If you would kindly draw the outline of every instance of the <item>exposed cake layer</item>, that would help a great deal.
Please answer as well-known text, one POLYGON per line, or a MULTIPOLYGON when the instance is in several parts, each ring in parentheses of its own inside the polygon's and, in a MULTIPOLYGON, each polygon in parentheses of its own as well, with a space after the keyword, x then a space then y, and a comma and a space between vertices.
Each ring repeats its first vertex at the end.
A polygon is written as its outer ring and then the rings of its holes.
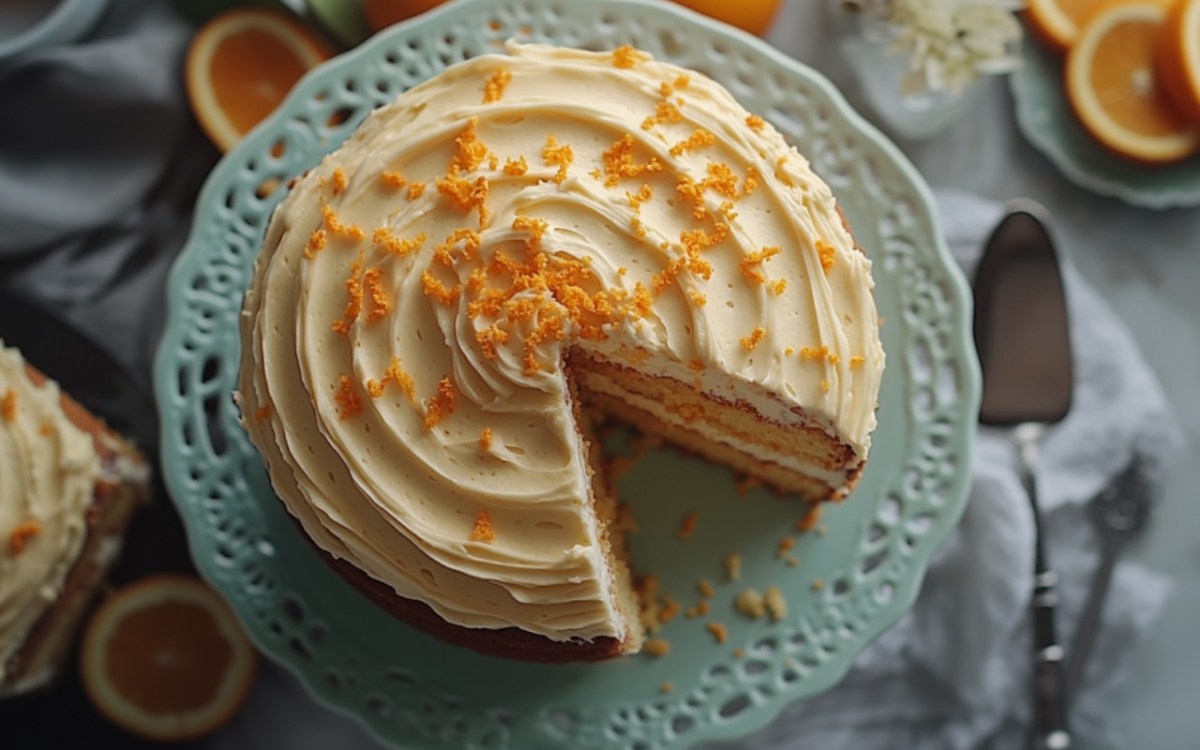
POLYGON ((574 411, 563 357, 577 347, 637 370, 646 351, 681 380, 710 373, 713 395, 783 424, 818 423, 848 454, 850 472, 867 457, 882 366, 869 263, 855 248, 828 188, 781 136, 709 79, 625 48, 609 54, 513 45, 507 55, 485 55, 457 65, 370 115, 351 139, 295 184, 270 224, 244 307, 239 395, 248 431, 266 461, 277 492, 318 546, 459 627, 496 629, 516 627, 557 642, 630 637, 627 594, 603 499, 596 505, 587 445, 574 411))
MULTIPOLYGON (((781 491, 797 493, 811 500, 840 499, 853 486, 863 463, 852 450, 830 433, 829 428, 802 412, 772 409, 777 419, 770 419, 744 399, 731 402, 713 394, 698 375, 685 380, 644 367, 637 369, 577 352, 571 359, 571 372, 592 404, 648 433, 660 435, 683 447, 766 481, 781 491)), ((754 386, 742 384, 742 393, 751 394, 754 386)), ((714 389, 718 394, 728 389, 714 389)))

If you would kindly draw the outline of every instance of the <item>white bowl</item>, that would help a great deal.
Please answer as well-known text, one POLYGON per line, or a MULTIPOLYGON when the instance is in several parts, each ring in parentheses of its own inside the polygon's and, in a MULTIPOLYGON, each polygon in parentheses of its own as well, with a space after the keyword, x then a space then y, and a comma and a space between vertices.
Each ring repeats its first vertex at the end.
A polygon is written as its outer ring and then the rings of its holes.
POLYGON ((37 49, 72 42, 80 38, 89 31, 108 6, 108 0, 5 0, 0 5, 0 62, 15 58, 37 49))

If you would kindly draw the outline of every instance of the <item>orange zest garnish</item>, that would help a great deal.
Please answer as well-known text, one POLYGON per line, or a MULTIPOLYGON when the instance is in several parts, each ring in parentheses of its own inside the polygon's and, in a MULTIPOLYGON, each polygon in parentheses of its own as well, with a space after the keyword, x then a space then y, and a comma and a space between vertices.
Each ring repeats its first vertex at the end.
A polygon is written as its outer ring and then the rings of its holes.
POLYGON ((629 69, 651 58, 647 53, 642 52, 629 45, 622 45, 613 51, 613 63, 616 68, 629 69))
POLYGON ((676 144, 670 148, 669 153, 673 156, 681 156, 684 152, 696 150, 705 147, 713 145, 716 141, 715 136, 710 132, 702 128, 698 128, 686 139, 676 144))
POLYGON ((506 89, 512 78, 512 73, 507 70, 498 70, 488 81, 485 85, 483 103, 493 103, 500 100, 503 96, 506 89))
POLYGON ((22 554, 30 542, 41 533, 42 527, 38 521, 31 519, 19 523, 14 527, 10 535, 10 548, 12 556, 16 557, 22 554))
POLYGON ((438 383, 436 394, 426 402, 424 426, 426 430, 431 429, 453 413, 455 406, 455 398, 456 390, 453 382, 448 376, 444 376, 438 383))
POLYGON ((543 159, 548 166, 558 166, 558 171, 554 178, 557 183, 561 183, 567 178, 568 168, 574 160, 573 151, 569 145, 559 145, 552 135, 547 137, 542 153, 543 159))
POLYGON ((340 384, 335 397, 338 407, 338 417, 343 420, 359 414, 362 410, 361 402, 350 378, 342 374, 339 379, 340 384))
POLYGON ((477 514, 473 528, 469 538, 473 541, 486 542, 492 542, 495 538, 495 533, 491 524, 489 512, 486 510, 481 510, 477 514))
POLYGON ((0 414, 6 422, 13 422, 16 418, 17 394, 12 388, 8 388, 5 393, 3 399, 0 399, 0 414))

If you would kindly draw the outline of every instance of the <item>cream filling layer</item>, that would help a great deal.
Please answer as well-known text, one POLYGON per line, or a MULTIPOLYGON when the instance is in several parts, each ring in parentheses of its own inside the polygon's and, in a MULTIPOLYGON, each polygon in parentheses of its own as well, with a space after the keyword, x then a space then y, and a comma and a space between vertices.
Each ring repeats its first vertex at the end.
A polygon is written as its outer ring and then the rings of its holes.
POLYGON ((318 545, 410 597, 427 603, 450 622, 471 627, 518 627, 559 640, 624 634, 589 503, 586 471, 560 365, 566 346, 592 346, 634 363, 644 350, 684 372, 693 361, 772 395, 755 408, 810 411, 866 457, 883 366, 868 260, 854 248, 829 189, 771 127, 751 118, 724 89, 696 72, 637 57, 513 44, 506 55, 486 55, 455 66, 373 113, 347 142, 297 183, 273 216, 243 309, 240 397, 249 433, 266 461, 277 492, 318 545))
POLYGON ((24 641, 33 626, 59 594, 67 574, 78 557, 87 532, 85 514, 92 501, 101 463, 91 436, 73 425, 62 410, 58 386, 50 382, 37 386, 29 379, 21 353, 0 344, 0 404, 7 404, 0 412, 0 680, 4 677, 5 665, 24 641))
POLYGON ((758 460, 774 464, 817 480, 833 487, 840 487, 846 480, 848 471, 829 471, 813 464, 802 461, 791 455, 769 450, 761 446, 747 447, 702 420, 687 422, 657 400, 629 391, 609 377, 593 373, 588 375, 588 386, 590 390, 612 396, 654 417, 662 422, 697 434, 720 445, 724 445, 743 453, 749 453, 758 460))

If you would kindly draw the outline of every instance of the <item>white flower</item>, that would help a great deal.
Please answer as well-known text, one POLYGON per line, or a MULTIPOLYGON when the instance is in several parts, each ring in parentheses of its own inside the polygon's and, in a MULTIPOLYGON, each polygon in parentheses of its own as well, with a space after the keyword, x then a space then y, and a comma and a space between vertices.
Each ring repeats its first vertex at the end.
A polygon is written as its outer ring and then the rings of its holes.
POLYGON ((957 92, 981 75, 1007 73, 1020 65, 1016 50, 1022 35, 1021 26, 1013 14, 1023 4, 1014 0, 841 0, 841 8, 881 20, 886 24, 891 49, 908 56, 909 64, 902 86, 906 95, 947 90, 957 92))

